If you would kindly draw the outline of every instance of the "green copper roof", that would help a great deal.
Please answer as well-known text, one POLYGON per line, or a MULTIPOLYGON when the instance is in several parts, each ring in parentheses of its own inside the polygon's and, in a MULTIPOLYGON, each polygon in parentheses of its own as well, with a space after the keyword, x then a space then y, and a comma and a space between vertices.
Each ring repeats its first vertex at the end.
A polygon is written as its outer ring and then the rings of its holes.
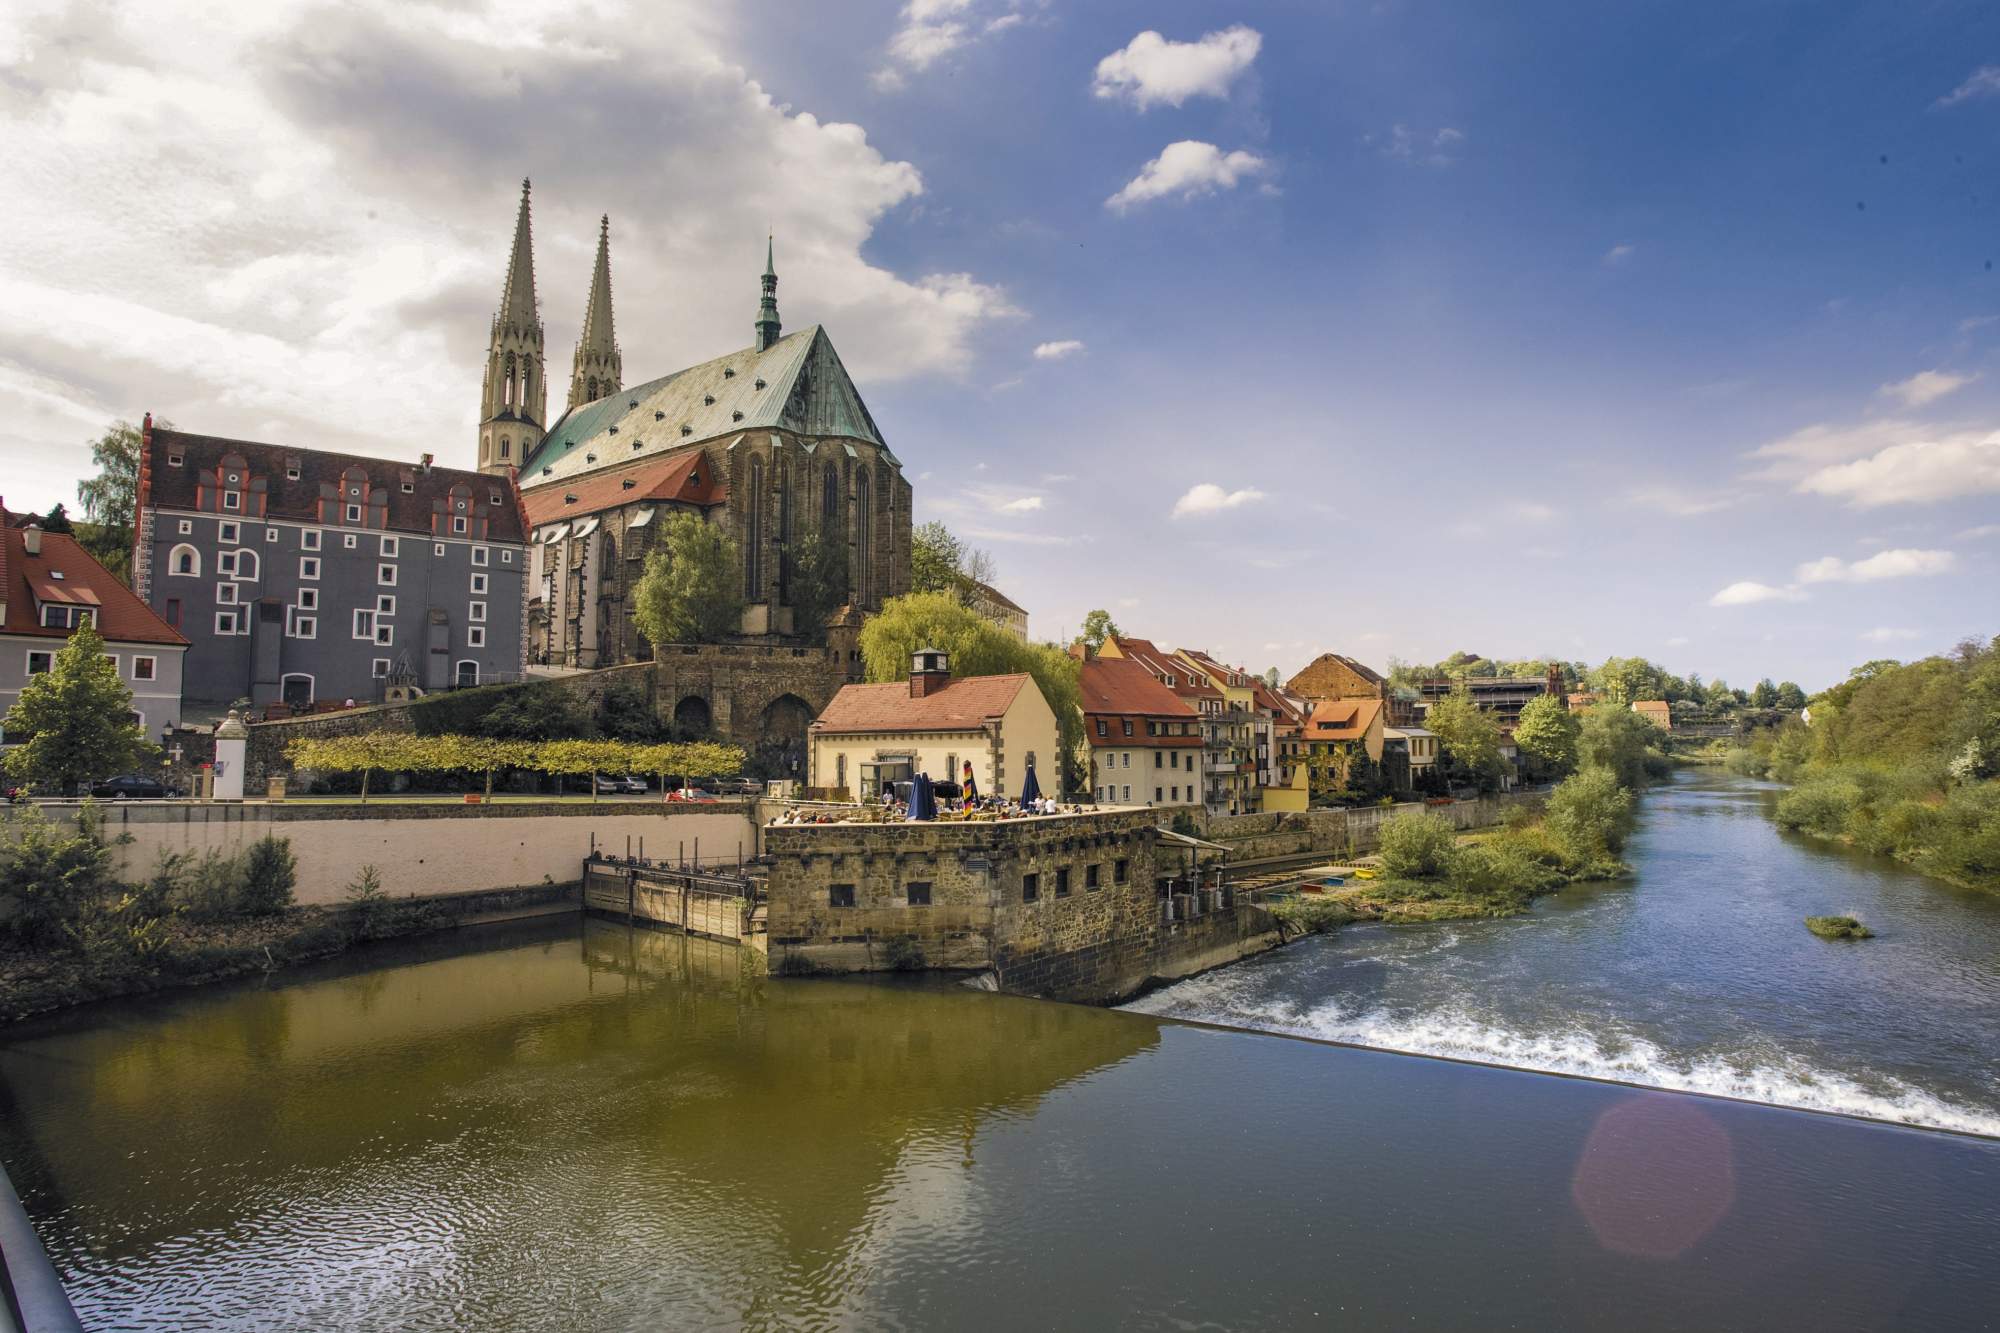
POLYGON ((762 353, 750 347, 652 381, 627 388, 569 411, 552 428, 521 470, 520 485, 530 487, 752 429, 782 429, 802 435, 848 437, 887 447, 823 328, 816 325, 784 336, 762 353))

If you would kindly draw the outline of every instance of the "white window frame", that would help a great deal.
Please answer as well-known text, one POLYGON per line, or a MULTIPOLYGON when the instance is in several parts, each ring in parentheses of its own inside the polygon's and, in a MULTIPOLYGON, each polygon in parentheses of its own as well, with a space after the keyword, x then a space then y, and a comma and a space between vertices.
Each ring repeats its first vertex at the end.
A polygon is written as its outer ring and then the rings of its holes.
POLYGON ((286 628, 286 637, 302 639, 316 639, 317 615, 292 606, 288 611, 288 622, 286 628))
POLYGON ((284 684, 290 680, 295 679, 305 680, 309 685, 308 698, 309 703, 317 699, 316 679, 311 673, 295 672, 287 672, 280 676, 280 700, 284 698, 284 684))
POLYGON ((222 494, 222 506, 226 511, 239 512, 242 508, 242 492, 232 489, 223 489, 222 494))
POLYGON ((352 613, 351 631, 353 639, 372 642, 375 636, 376 614, 373 608, 355 608, 352 613))
POLYGON ((385 679, 389 674, 391 666, 391 660, 387 658, 373 658, 371 664, 371 674, 373 679, 385 679))
POLYGON ((489 548, 482 546, 474 546, 472 550, 471 561, 472 566, 487 566, 489 562, 489 548))
POLYGON ((446 552, 446 548, 444 543, 440 542, 434 545, 434 556, 441 558, 445 556, 446 552))
POLYGON ((259 581, 261 576, 261 558, 254 548, 245 547, 236 549, 229 571, 231 577, 248 581, 259 581), (244 573, 246 559, 251 572, 244 573))
POLYGON ((394 625, 378 621, 375 628, 374 642, 379 646, 393 646, 394 640, 394 625))
POLYGON ((240 543, 240 529, 241 525, 239 521, 218 521, 218 541, 232 545, 240 543))
POLYGON ((472 625, 468 627, 467 644, 469 648, 482 648, 486 646, 486 627, 482 625, 472 625))
POLYGON ((188 519, 180 519, 177 524, 177 535, 191 535, 193 528, 192 521, 188 519))
POLYGON ((508 564, 513 563, 513 553, 512 549, 502 550, 502 562, 508 564))
POLYGON ((343 548, 350 550, 357 549, 358 542, 358 538, 356 534, 350 533, 343 536, 343 548))
POLYGON ((241 633, 242 607, 230 607, 217 610, 214 617, 215 633, 219 636, 236 635, 241 633))
POLYGON ((30 676, 52 672, 55 650, 41 650, 31 649, 26 652, 24 660, 25 675, 30 676), (39 657, 45 660, 39 671, 35 666, 35 660, 39 657))
POLYGON ((319 589, 315 587, 303 587, 297 590, 297 608, 306 611, 317 611, 319 607, 319 589))
POLYGON ((304 580, 316 581, 320 578, 321 566, 320 558, 315 556, 302 556, 300 560, 299 579, 304 580))
POLYGON ((486 595, 489 590, 489 582, 488 575, 484 573, 473 573, 471 577, 470 592, 475 595, 486 595))
POLYGON ((215 599, 218 606, 234 606, 241 605, 240 590, 237 584, 233 582, 221 582, 216 585, 216 595, 215 599))
POLYGON ((470 602, 468 620, 474 623, 484 623, 486 619, 487 604, 483 602, 470 602))
POLYGON ((265 530, 265 541, 268 543, 274 543, 278 541, 279 537, 279 530, 275 527, 267 527, 265 530))
POLYGON ((301 550, 316 551, 321 550, 321 531, 317 528, 303 528, 301 532, 301 550))
POLYGON ((357 523, 362 521, 362 506, 357 503, 347 503, 344 507, 345 522, 357 523))
POLYGON ((378 586, 393 587, 397 585, 397 576, 398 566, 391 564, 378 564, 377 576, 378 586))
POLYGON ((396 596, 389 594, 377 594, 375 610, 378 617, 393 617, 396 613, 396 596))
POLYGON ((385 535, 380 538, 380 557, 384 559, 399 559, 399 538, 385 535))
POLYGON ((452 532, 456 535, 465 535, 468 531, 468 520, 462 516, 452 516, 452 532))
POLYGON ((153 655, 135 654, 131 660, 130 678, 135 681, 153 682, 157 680, 157 657, 153 655), (141 673, 141 663, 145 664, 145 671, 141 673))
POLYGON ((476 659, 461 659, 453 664, 452 686, 457 687, 459 676, 459 668, 470 666, 472 670, 472 684, 476 686, 480 679, 480 666, 476 659))
POLYGON ((192 544, 178 543, 170 550, 167 563, 167 572, 170 577, 179 577, 200 578, 202 571, 202 560, 200 550, 192 544), (184 570, 178 568, 179 557, 184 551, 192 557, 191 568, 184 570))

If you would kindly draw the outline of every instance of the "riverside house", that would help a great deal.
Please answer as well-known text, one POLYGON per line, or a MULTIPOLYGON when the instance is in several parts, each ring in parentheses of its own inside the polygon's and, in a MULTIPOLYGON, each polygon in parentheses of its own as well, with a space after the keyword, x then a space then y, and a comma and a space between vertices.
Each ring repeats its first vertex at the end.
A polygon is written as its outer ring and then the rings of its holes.
POLYGON ((1080 686, 1091 796, 1100 804, 1191 805, 1200 803, 1199 773, 1203 742, 1201 719, 1192 707, 1137 662, 1127 658, 1104 658, 1080 643, 1071 651, 1080 657, 1080 686))

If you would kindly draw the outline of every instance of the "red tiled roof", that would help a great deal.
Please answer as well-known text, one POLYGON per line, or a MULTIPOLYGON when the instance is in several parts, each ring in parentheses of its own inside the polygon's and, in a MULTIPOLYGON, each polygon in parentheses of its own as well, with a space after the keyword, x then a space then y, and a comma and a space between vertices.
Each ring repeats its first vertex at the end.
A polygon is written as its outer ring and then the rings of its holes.
POLYGON ((1024 673, 956 679, 922 697, 911 697, 908 681, 843 686, 810 728, 818 734, 974 731, 1005 714, 1024 686, 1032 689, 1032 678, 1024 673))
POLYGON ((1164 652, 1150 641, 1120 635, 1111 639, 1124 657, 1138 662, 1158 680, 1173 678, 1177 683, 1167 686, 1182 699, 1223 699, 1222 692, 1209 684, 1183 662, 1164 652))
POLYGON ((1272 713, 1279 723, 1297 724, 1303 721, 1303 714, 1284 696, 1272 688, 1261 678, 1253 678, 1253 695, 1256 706, 1272 713))
POLYGON ((340 504, 340 479, 352 468, 366 475, 369 495, 386 497, 385 531, 430 534, 441 530, 433 522, 449 513, 452 488, 463 483, 470 491, 469 513, 488 519, 483 539, 508 543, 525 540, 513 480, 481 473, 283 445, 190 434, 153 425, 147 455, 147 502, 150 507, 197 510, 197 481, 204 473, 212 478, 227 455, 241 456, 250 475, 246 495, 263 498, 261 510, 250 500, 242 511, 217 511, 217 517, 254 521, 270 517, 313 524, 330 521, 320 513, 320 503, 340 504), (169 464, 170 455, 182 458, 179 467, 169 464), (300 473, 296 481, 287 474, 295 466, 300 473))
MULTIPOLYGON (((1080 697, 1088 731, 1094 738, 1096 722, 1101 719, 1108 723, 1144 719, 1187 723, 1199 716, 1180 696, 1156 679, 1143 664, 1127 658, 1093 658, 1083 662, 1080 673, 1080 697)), ((1198 747, 1202 741, 1198 728, 1187 734, 1150 735, 1135 725, 1133 735, 1125 736, 1107 727, 1110 738, 1125 746, 1198 747)))
POLYGON ((40 554, 27 555, 25 530, 10 524, 4 507, 0 507, 0 599, 7 606, 7 621, 0 633, 64 640, 72 633, 67 628, 42 626, 38 600, 96 606, 98 632, 109 642, 185 646, 187 641, 68 535, 42 532, 40 554))
POLYGON ((675 453, 653 456, 622 467, 601 470, 524 490, 523 503, 530 524, 537 526, 641 502, 676 502, 706 507, 726 501, 728 494, 727 480, 699 446, 675 453))
POLYGON ((1305 734, 1307 740, 1354 740, 1364 737, 1385 705, 1378 699, 1324 700, 1315 704, 1305 734))

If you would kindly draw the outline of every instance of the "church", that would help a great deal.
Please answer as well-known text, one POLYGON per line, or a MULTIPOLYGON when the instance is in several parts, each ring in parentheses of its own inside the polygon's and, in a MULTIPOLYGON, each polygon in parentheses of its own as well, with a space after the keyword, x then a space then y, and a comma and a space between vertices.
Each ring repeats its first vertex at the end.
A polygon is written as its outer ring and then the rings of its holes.
POLYGON ((534 275, 529 182, 524 181, 505 284, 491 328, 476 449, 481 472, 517 478, 529 539, 527 664, 587 668, 651 659, 652 649, 634 624, 632 595, 665 516, 688 511, 725 528, 738 550, 744 598, 743 642, 779 645, 792 641, 790 550, 808 530, 833 535, 846 549, 845 605, 829 636, 850 641, 862 617, 909 589, 913 492, 823 327, 784 333, 778 313, 776 272, 769 242, 751 345, 694 366, 626 387, 613 315, 608 216, 602 224, 564 411, 548 421, 546 356, 534 275))

